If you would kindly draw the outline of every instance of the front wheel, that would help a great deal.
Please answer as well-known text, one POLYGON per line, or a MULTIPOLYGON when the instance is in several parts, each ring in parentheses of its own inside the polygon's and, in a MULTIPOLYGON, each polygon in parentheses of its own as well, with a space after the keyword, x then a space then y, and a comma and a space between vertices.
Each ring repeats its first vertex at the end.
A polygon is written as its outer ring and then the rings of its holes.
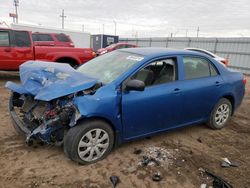
POLYGON ((72 160, 77 162, 81 164, 88 164, 96 162, 106 157, 111 151, 113 147, 114 141, 114 134, 112 129, 109 124, 103 121, 97 120, 91 120, 93 121, 88 121, 70 129, 65 136, 64 143, 64 150, 66 155, 72 160))
POLYGON ((212 112, 211 113, 208 123, 209 126, 214 129, 220 129, 224 127, 230 118, 232 113, 232 105, 231 103, 228 99, 224 98, 223 98, 219 100, 219 101, 215 106, 212 112))

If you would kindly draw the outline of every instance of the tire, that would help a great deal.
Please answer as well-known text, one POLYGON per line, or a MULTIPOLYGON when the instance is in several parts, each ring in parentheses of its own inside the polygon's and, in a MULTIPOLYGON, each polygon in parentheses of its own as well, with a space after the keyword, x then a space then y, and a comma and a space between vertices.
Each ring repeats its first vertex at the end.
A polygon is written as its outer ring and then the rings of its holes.
MULTIPOLYGON (((11 118, 12 124, 17 134, 24 137, 26 136, 26 134, 17 124, 14 120, 12 116, 11 118)), ((15 93, 11 92, 11 95, 10 96, 8 105, 9 113, 11 113, 11 111, 15 111, 15 110, 13 106, 13 100, 15 93)))
POLYGON ((224 127, 226 127, 225 126, 229 120, 232 114, 232 105, 231 103, 228 99, 224 98, 223 98, 219 100, 219 101, 215 106, 213 110, 210 115, 209 121, 208 122, 208 126, 213 129, 220 129, 224 127))
POLYGON ((91 120, 82 123, 70 129, 65 136, 64 141, 64 151, 66 156, 70 159, 84 165, 94 163, 105 158, 111 151, 113 147, 114 143, 114 133, 110 125, 104 121, 98 120, 91 120), (100 137, 96 138, 96 136, 98 133, 100 137))
POLYGON ((76 68, 77 68, 78 64, 76 60, 69 58, 63 58, 56 60, 56 62, 61 63, 65 63, 70 65, 71 67, 76 68))

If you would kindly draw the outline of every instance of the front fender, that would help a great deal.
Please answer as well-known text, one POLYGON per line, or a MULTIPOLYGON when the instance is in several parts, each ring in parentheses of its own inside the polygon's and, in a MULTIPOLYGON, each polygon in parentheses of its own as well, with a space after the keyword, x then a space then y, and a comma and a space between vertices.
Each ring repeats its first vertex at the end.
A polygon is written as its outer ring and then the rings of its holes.
POLYGON ((112 123, 114 129, 121 131, 122 130, 121 117, 120 107, 121 97, 119 93, 114 89, 114 85, 111 86, 109 85, 102 87, 98 89, 94 95, 87 95, 75 97, 73 101, 74 105, 77 107, 82 117, 82 118, 86 118, 99 117, 107 120, 112 123))

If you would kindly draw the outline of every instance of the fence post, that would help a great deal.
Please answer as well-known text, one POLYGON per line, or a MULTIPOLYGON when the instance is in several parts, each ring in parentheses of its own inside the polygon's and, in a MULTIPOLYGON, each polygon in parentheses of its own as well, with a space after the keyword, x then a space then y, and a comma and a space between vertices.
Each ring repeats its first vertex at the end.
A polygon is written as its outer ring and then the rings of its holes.
POLYGON ((218 41, 218 38, 216 38, 214 48, 214 52, 216 55, 218 41))
POLYGON ((189 36, 188 41, 187 47, 190 47, 191 39, 189 36))
POLYGON ((151 47, 152 39, 153 38, 149 38, 149 47, 151 47))
POLYGON ((166 41, 166 48, 168 48, 168 41, 169 41, 167 36, 166 41))

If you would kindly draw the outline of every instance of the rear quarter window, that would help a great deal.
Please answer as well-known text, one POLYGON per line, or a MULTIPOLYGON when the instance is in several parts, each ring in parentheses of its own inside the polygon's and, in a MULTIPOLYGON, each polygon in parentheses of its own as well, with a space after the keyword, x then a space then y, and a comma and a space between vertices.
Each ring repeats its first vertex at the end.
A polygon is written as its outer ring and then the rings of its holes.
POLYGON ((58 41, 63 42, 70 42, 69 38, 66 36, 61 34, 59 35, 55 35, 55 37, 56 37, 58 41))
POLYGON ((32 34, 33 41, 53 41, 52 37, 48 34, 32 34))

